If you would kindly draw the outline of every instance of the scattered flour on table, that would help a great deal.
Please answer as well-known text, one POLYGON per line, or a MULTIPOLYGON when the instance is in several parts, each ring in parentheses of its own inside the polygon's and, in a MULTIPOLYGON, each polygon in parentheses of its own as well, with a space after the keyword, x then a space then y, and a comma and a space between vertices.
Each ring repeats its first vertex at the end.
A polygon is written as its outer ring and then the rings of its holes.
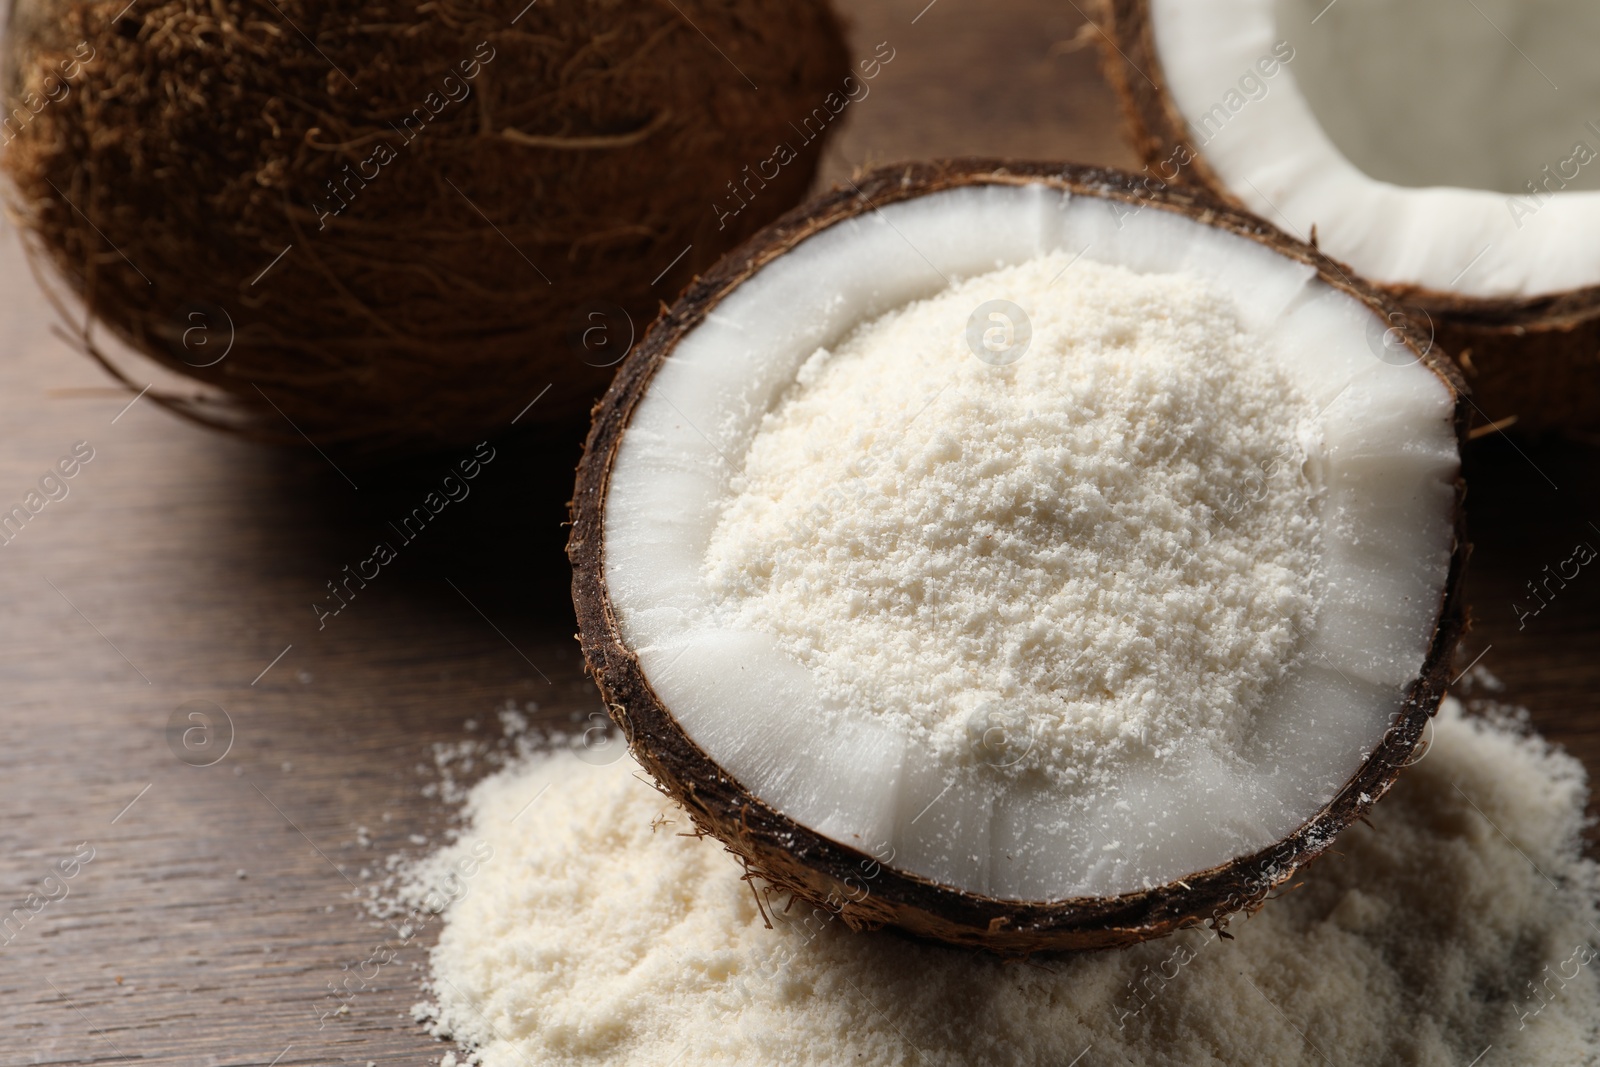
POLYGON ((1316 494, 1303 472, 1299 435, 1316 414, 1239 320, 1231 297, 1196 276, 1146 274, 1053 253, 962 282, 860 326, 832 350, 818 349, 758 429, 709 543, 703 572, 722 626, 769 633, 784 651, 816 672, 826 699, 888 717, 900 735, 924 738, 942 759, 977 759, 964 728, 975 708, 1001 703, 1037 731, 1042 766, 1060 777, 1101 770, 1131 749, 1157 757, 1173 745, 1205 743, 1230 753, 1273 684, 1292 669, 1319 597, 1316 494), (1032 338, 1021 359, 1001 367, 976 358, 965 337, 973 308, 999 295, 1025 308, 1032 338))
POLYGON ((1600 869, 1579 854, 1587 787, 1580 764, 1507 721, 1468 717, 1449 699, 1437 718, 1433 745, 1371 814, 1305 873, 1302 885, 1232 926, 1233 942, 1200 930, 1117 952, 1009 963, 881 934, 855 934, 798 903, 767 929, 737 865, 714 840, 690 837, 687 817, 644 781, 630 759, 594 767, 568 751, 522 758, 471 789, 460 837, 411 870, 407 891, 422 900, 440 872, 474 871, 447 909, 419 1019, 463 1045, 462 1061, 493 1067, 842 1064, 1199 1067, 1218 1065, 1580 1065, 1600 1063, 1597 903, 1600 869))

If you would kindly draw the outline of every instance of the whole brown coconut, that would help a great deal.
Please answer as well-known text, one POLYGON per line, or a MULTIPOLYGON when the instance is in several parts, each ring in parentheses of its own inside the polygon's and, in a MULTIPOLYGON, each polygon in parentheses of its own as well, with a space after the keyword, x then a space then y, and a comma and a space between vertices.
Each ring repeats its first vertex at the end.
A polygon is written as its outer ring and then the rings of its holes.
MULTIPOLYGON (((1485 297, 1465 294, 1447 286, 1430 286, 1366 275, 1460 363, 1472 390, 1472 417, 1477 429, 1515 426, 1521 431, 1565 431, 1587 436, 1600 429, 1600 285, 1515 296, 1485 297)), ((1260 190, 1229 183, 1209 160, 1206 145, 1215 130, 1191 128, 1176 102, 1156 41, 1151 0, 1097 0, 1090 8, 1106 75, 1120 96, 1131 139, 1151 182, 1190 184, 1234 207, 1261 212, 1281 224, 1282 217, 1248 201, 1260 190)), ((1546 196, 1543 176, 1532 172, 1529 187, 1546 196)), ((1453 130, 1460 139, 1471 140, 1470 129, 1453 130)), ((1326 12, 1333 5, 1312 4, 1309 10, 1326 12)), ((1542 17, 1544 10, 1530 14, 1530 20, 1542 17)))
MULTIPOLYGON (((1357 770, 1315 815, 1273 846, 1142 890, 1105 896, 1034 899, 1002 898, 938 881, 898 867, 893 858, 821 833, 770 803, 684 725, 697 709, 670 706, 658 692, 627 636, 608 570, 608 512, 614 512, 613 479, 630 425, 680 344, 761 271, 829 229, 860 233, 871 216, 904 202, 957 190, 1038 186, 1090 202, 1103 201, 1128 217, 1144 210, 1175 215, 1240 237, 1313 272, 1320 282, 1367 306, 1377 323, 1394 322, 1390 339, 1442 380, 1452 403, 1451 433, 1461 440, 1466 426, 1465 395, 1455 366, 1371 287, 1350 277, 1329 259, 1259 220, 1189 189, 1148 189, 1136 175, 1066 164, 961 159, 878 169, 801 207, 768 227, 687 290, 622 367, 596 411, 574 488, 569 556, 573 566, 573 591, 584 658, 635 758, 685 808, 699 830, 717 837, 754 877, 807 903, 807 913, 836 915, 855 930, 895 926, 915 936, 1012 955, 1121 946, 1205 923, 1221 930, 1232 912, 1255 910, 1300 867, 1319 856, 1393 784, 1446 690, 1451 655, 1466 625, 1459 583, 1468 552, 1461 523, 1462 483, 1454 484, 1454 535, 1425 659, 1415 677, 1395 691, 1397 713, 1357 770)), ((766 359, 770 339, 754 338, 747 358, 766 359)), ((653 538, 682 536, 678 528, 655 522, 653 538)), ((780 718, 751 695, 753 717, 780 718)), ((658 452, 666 445, 654 435, 649 448, 658 452)))
POLYGON ((658 306, 725 250, 804 195, 836 111, 824 105, 849 73, 837 21, 821 0, 697 0, 387 4, 384 0, 286 1, 178 0, 134 7, 121 0, 22 0, 13 11, 4 142, 22 225, 87 310, 81 344, 124 384, 140 390, 150 379, 112 364, 89 332, 96 321, 154 361, 214 388, 209 396, 151 395, 183 415, 254 437, 372 454, 467 443, 510 428, 580 418, 658 306))

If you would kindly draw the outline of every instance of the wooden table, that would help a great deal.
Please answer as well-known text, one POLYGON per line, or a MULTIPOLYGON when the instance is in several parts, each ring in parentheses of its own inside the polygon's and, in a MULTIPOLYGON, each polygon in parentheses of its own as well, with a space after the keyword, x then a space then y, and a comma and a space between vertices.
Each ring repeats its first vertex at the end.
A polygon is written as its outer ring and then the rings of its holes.
MULTIPOLYGON (((424 794, 433 744, 486 736, 500 706, 536 702, 548 716, 581 718, 599 706, 577 656, 560 528, 576 443, 506 442, 465 501, 452 507, 320 630, 311 603, 438 479, 431 469, 359 475, 356 489, 317 455, 267 452, 202 431, 108 389, 102 375, 52 334, 11 230, 0 236, 6 303, 0 315, 0 508, 9 508, 81 440, 94 456, 0 554, 5 646, 0 692, 10 742, 0 748, 0 901, 19 908, 31 891, 56 896, 0 945, 0 1064, 138 1061, 154 1064, 432 1063, 446 1050, 410 1021, 428 930, 406 942, 366 917, 351 896, 386 856, 442 831, 446 812, 424 794), (169 720, 186 709, 224 709, 234 734, 230 751, 212 766, 187 766, 169 743, 169 720), (92 847, 94 857, 68 881, 47 881, 58 864, 92 847), (377 972, 358 966, 384 945, 401 952, 377 972)), ((876 0, 852 4, 854 53, 888 40, 896 54, 828 152, 825 180, 861 164, 930 155, 989 154, 1131 163, 1092 52, 1069 46, 1081 19, 1071 4, 1009 0, 876 0)), ((1600 545, 1600 453, 1567 445, 1487 440, 1472 448, 1472 599, 1479 625, 1467 644, 1545 731, 1600 768, 1600 574, 1585 572, 1522 629, 1510 607, 1520 590, 1584 539, 1600 545)))

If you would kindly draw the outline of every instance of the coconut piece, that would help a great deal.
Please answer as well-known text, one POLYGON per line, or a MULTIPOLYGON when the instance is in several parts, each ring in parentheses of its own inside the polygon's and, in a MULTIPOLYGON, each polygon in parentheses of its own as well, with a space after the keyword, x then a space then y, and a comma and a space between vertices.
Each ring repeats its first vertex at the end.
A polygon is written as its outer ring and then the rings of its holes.
POLYGON ((1592 53, 1600 34, 1600 8, 1571 0, 1483 3, 1475 12, 1436 0, 1400 4, 1369 0, 1101 0, 1098 20, 1108 76, 1122 97, 1134 142, 1152 183, 1193 183, 1310 241, 1390 294, 1461 363, 1471 384, 1474 423, 1514 421, 1520 429, 1590 430, 1600 424, 1600 265, 1591 251, 1600 228, 1600 133, 1586 109, 1600 91, 1592 53))
MULTIPOLYGON (((575 488, 571 555, 581 643, 610 710, 636 758, 756 875, 830 909, 855 928, 896 925, 917 935, 1004 952, 1110 947, 1256 907, 1387 790, 1445 689, 1448 658, 1462 627, 1459 440, 1465 424, 1459 374, 1371 288, 1259 220, 1182 189, 1147 190, 1134 175, 1051 164, 960 161, 879 170, 779 220, 700 281, 657 324, 598 406, 575 488), (1251 424, 1269 443, 1294 437, 1293 459, 1274 469, 1284 495, 1254 512, 1223 504, 1193 512, 1208 520, 1193 543, 1204 546, 1252 531, 1229 527, 1225 515, 1248 514, 1264 530, 1310 514, 1312 604, 1258 693, 1220 667, 1192 681, 1225 686, 1193 714, 1220 713, 1233 730, 1207 728, 1205 744, 1176 735, 1159 710, 1143 724, 1161 737, 1099 760, 1084 747, 1051 748, 1043 725, 1052 693, 1066 701, 1085 692, 1070 673, 1049 672, 1020 697, 1036 704, 1032 723, 1008 718, 1008 705, 969 705, 983 680, 943 688, 950 706, 900 697, 857 670, 854 690, 835 683, 861 631, 815 634, 816 656, 796 653, 793 629, 747 617, 730 623, 715 545, 739 534, 741 501, 814 483, 803 464, 762 483, 757 454, 788 431, 794 406, 829 401, 830 350, 870 360, 872 330, 911 324, 916 302, 962 291, 960 278, 997 280, 1061 262, 1142 294, 1133 321, 1170 325, 1186 338, 1222 321, 1229 371, 1164 367, 1172 381, 1146 405, 1120 398, 1129 419, 1204 404, 1252 374, 1276 376, 1283 426, 1251 424), (939 745, 936 726, 971 724, 971 747, 939 745)), ((1022 446, 1043 464, 1114 394, 1089 383, 1072 406, 1045 392, 1052 368, 1026 362, 1080 362, 1099 375, 1146 357, 1131 349, 1096 362, 1089 348, 1053 348, 1074 326, 1066 311, 1038 304, 1029 315, 1041 347, 1014 365, 967 351, 962 321, 928 335, 930 350, 966 353, 927 392, 1000 410, 967 372, 1005 376, 1024 407, 1068 411, 1061 433, 1022 446)), ((825 493, 788 536, 819 550, 801 562, 816 569, 813 604, 840 585, 823 535, 860 516, 825 493)), ((1057 531, 1064 550, 1078 550, 1084 532, 1049 518, 1048 496, 1001 518, 1006 533, 1057 531)), ((1225 463, 1244 424, 1206 408, 1217 424, 1193 424, 1201 455, 1225 463)), ((1148 458, 1136 436, 1106 441, 1149 478, 1174 476, 1179 459, 1148 458)), ((1014 627, 991 626, 970 661, 1027 672, 998 655, 1014 627)), ((855 532, 893 550, 893 508, 881 508, 855 532)), ((938 480, 924 472, 889 477, 881 492, 911 499, 938 480)), ((856 448, 847 435, 811 439, 818 464, 856 448)), ((1209 579, 1164 573, 1173 595, 1212 595, 1209 579)), ((1074 467, 1074 478, 1109 497, 1133 486, 1074 467)), ((1150 590, 1104 571, 1108 590, 1137 598, 1150 590)), ((1215 474, 1192 470, 1169 493, 1173 502, 1215 474)), ((980 482, 984 460, 952 430, 980 482)), ((1098 625, 1099 617, 1051 618, 1051 626, 1098 625)), ((1044 600, 1016 605, 1021 627, 1044 600)), ((1146 564, 1136 547, 1109 563, 1146 564)), ((1207 653, 1181 625, 1168 633, 1207 653)), ((884 655, 885 675, 911 661, 884 655)))
MULTIPOLYGON (((802 198, 851 82, 839 27, 822 0, 620 5, 615 3, 509 4, 490 10, 447 5, 311 4, 295 0, 265 9, 235 0, 207 4, 21 0, 11 7, 4 157, 26 235, 85 308, 62 314, 76 329, 86 315, 159 364, 222 392, 197 400, 159 385, 150 395, 182 414, 261 439, 372 453, 466 444, 511 427, 580 423, 627 348, 669 297, 727 249, 802 198)), ((123 382, 142 390, 149 372, 115 364, 84 326, 81 343, 123 382)))

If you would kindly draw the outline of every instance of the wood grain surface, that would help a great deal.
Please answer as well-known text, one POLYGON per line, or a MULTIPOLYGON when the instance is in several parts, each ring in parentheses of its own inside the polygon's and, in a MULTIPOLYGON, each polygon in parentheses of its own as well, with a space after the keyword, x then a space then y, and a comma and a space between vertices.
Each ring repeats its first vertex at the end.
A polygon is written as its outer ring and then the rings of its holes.
MULTIPOLYGON (((490 737, 497 708, 535 704, 549 721, 581 720, 599 705, 576 654, 561 525, 577 440, 502 442, 465 499, 448 507, 321 628, 312 603, 331 602, 325 584, 362 559, 437 482, 453 455, 391 471, 338 471, 316 453, 267 452, 184 425, 149 403, 109 389, 103 375, 50 332, 52 323, 9 227, 0 236, 0 512, 21 501, 76 446, 93 455, 0 551, 1 695, 7 740, 0 748, 0 915, 12 916, 0 939, 0 1064, 430 1064, 447 1051, 410 1020, 431 928, 409 934, 368 918, 353 900, 392 852, 419 852, 447 827, 446 811, 429 790, 434 745, 490 737), (231 748, 210 767, 173 738, 169 723, 208 710, 219 746, 231 724, 231 748)), ((870 162, 965 153, 1131 163, 1092 52, 1072 45, 1082 18, 1070 0, 875 0, 851 4, 852 49, 863 56, 886 40, 896 53, 827 154, 825 182, 870 162)), ((1587 568, 1520 624, 1514 606, 1583 540, 1600 546, 1600 451, 1572 444, 1489 439, 1471 449, 1471 597, 1477 622, 1461 664, 1478 655, 1540 728, 1600 769, 1600 573, 1587 568)))

